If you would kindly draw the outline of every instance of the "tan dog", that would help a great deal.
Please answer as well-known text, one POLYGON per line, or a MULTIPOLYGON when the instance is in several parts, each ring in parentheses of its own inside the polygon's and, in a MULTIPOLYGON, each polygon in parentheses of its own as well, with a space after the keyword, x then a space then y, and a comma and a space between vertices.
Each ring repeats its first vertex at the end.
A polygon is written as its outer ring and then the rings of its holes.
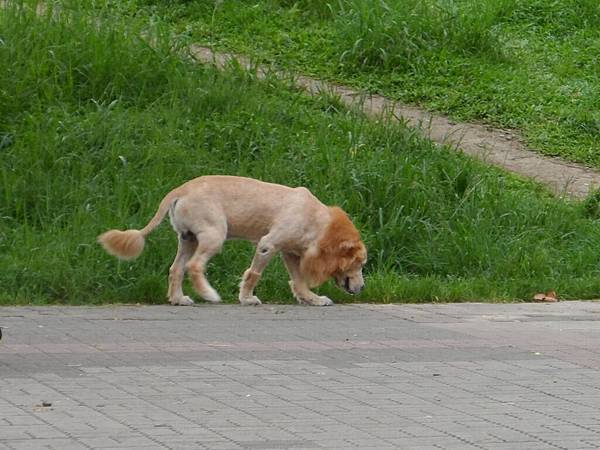
POLYGON ((207 301, 220 302, 220 297, 207 280, 204 273, 209 259, 220 251, 224 241, 228 239, 245 239, 257 244, 256 252, 250 267, 244 274, 240 285, 239 300, 244 305, 255 305, 261 303, 253 291, 264 269, 274 255, 280 251, 291 279, 290 285, 295 298, 302 303, 324 306, 334 304, 328 297, 315 295, 309 288, 321 284, 331 277, 335 278, 337 286, 352 294, 359 293, 364 286, 362 268, 366 261, 366 249, 356 229, 344 211, 337 207, 326 207, 306 187, 293 188, 242 177, 224 176, 204 176, 192 180, 173 190, 165 196, 153 218, 143 229, 122 231, 112 230, 100 235, 98 240, 108 252, 122 259, 134 259, 143 251, 145 239, 161 222, 168 211, 174 229, 179 237, 178 252, 170 269, 168 296, 170 303, 177 305, 191 305, 193 301, 182 293, 183 270, 187 270, 196 291, 207 301))

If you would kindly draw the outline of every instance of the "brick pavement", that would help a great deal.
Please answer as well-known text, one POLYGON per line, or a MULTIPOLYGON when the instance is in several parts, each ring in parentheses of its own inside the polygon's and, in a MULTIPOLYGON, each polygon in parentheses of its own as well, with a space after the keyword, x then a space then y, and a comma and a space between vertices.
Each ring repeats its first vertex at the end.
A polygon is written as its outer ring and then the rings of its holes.
POLYGON ((202 305, 190 308, 163 306, 0 308, 0 325, 4 335, 0 345, 0 449, 344 449, 600 449, 600 302, 565 302, 553 304, 348 305, 322 308, 282 305, 243 307, 235 305, 202 305))

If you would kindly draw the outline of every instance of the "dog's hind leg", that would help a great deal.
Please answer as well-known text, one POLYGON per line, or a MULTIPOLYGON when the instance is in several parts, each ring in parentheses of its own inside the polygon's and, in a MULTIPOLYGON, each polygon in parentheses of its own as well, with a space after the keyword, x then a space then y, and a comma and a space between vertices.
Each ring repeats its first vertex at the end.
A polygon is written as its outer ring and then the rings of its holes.
POLYGON ((319 296, 310 290, 300 271, 300 259, 298 256, 288 253, 283 253, 282 256, 287 270, 290 276, 290 287, 294 296, 299 303, 317 306, 328 306, 333 305, 333 301, 325 296, 319 296))
POLYGON ((189 275, 195 290, 202 298, 210 302, 216 303, 222 301, 216 290, 212 287, 206 278, 205 273, 206 265, 212 256, 219 252, 225 239, 225 233, 215 229, 205 230, 196 234, 197 247, 193 255, 186 266, 189 275))
POLYGON ((254 289, 260 278, 263 271, 272 257, 276 254, 278 250, 274 244, 270 242, 269 235, 265 235, 259 242, 252 262, 250 268, 244 272, 240 286, 239 300, 242 305, 258 305, 262 303, 254 294, 254 289))
POLYGON ((197 241, 194 235, 190 233, 183 233, 178 235, 178 247, 177 254, 169 271, 169 279, 168 298, 170 303, 174 305, 190 305, 194 303, 190 297, 184 295, 182 288, 182 284, 184 276, 185 266, 196 250, 197 245, 197 241))

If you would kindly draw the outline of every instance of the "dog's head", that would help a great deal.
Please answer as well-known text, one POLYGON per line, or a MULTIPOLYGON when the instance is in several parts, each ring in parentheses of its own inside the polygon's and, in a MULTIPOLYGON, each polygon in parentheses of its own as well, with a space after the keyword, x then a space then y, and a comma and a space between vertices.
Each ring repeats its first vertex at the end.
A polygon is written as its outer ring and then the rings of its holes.
POLYGON ((337 260, 337 270, 331 275, 335 280, 337 287, 353 295, 360 293, 364 287, 364 280, 362 271, 363 267, 366 262, 366 249, 361 240, 356 241, 345 241, 341 243, 337 260))
POLYGON ((351 294, 358 294, 364 288, 364 281, 362 270, 367 258, 367 252, 358 232, 344 211, 337 207, 330 207, 331 220, 322 237, 316 245, 306 251, 301 260, 301 269, 309 283, 313 287, 321 284, 333 276, 338 287, 351 294))

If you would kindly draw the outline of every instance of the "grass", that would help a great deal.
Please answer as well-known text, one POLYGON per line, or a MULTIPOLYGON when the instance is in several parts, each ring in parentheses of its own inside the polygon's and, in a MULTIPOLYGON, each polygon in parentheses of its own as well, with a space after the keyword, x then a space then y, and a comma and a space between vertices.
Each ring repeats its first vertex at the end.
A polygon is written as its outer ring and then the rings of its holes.
MULTIPOLYGON (((600 226, 598 222, 600 196, 593 196, 581 205, 554 199, 539 187, 440 148, 398 124, 368 120, 360 113, 345 109, 336 98, 326 95, 313 99, 290 87, 290 82, 270 77, 262 81, 234 66, 223 72, 192 63, 174 53, 169 29, 158 24, 148 29, 146 20, 127 17, 91 20, 88 12, 66 5, 38 16, 27 5, 0 9, 0 304, 51 303, 164 302, 167 270, 175 252, 176 238, 166 223, 150 237, 145 253, 133 263, 120 262, 104 253, 94 238, 108 228, 139 227, 148 221, 165 192, 194 176, 212 173, 238 174, 291 185, 305 185, 327 204, 339 204, 352 215, 368 246, 367 287, 359 301, 441 301, 529 299, 536 292, 553 288, 564 298, 594 298, 600 293, 600 226), (152 47, 140 35, 151 35, 152 47)), ((248 243, 232 242, 210 264, 208 276, 227 301, 236 299, 238 279, 250 261, 253 249, 248 243)), ((266 301, 292 301, 283 265, 278 260, 268 268, 257 294, 266 301)), ((340 302, 353 300, 326 284, 321 290, 340 302)))
POLYGON ((359 0, 315 1, 311 0, 217 1, 193 0, 186 1, 130 0, 116 3, 120 14, 135 14, 171 24, 181 39, 250 55, 259 60, 378 92, 400 100, 447 114, 456 120, 479 121, 501 127, 519 130, 528 144, 541 152, 600 167, 600 2, 592 0, 377 0, 370 2, 359 0))

